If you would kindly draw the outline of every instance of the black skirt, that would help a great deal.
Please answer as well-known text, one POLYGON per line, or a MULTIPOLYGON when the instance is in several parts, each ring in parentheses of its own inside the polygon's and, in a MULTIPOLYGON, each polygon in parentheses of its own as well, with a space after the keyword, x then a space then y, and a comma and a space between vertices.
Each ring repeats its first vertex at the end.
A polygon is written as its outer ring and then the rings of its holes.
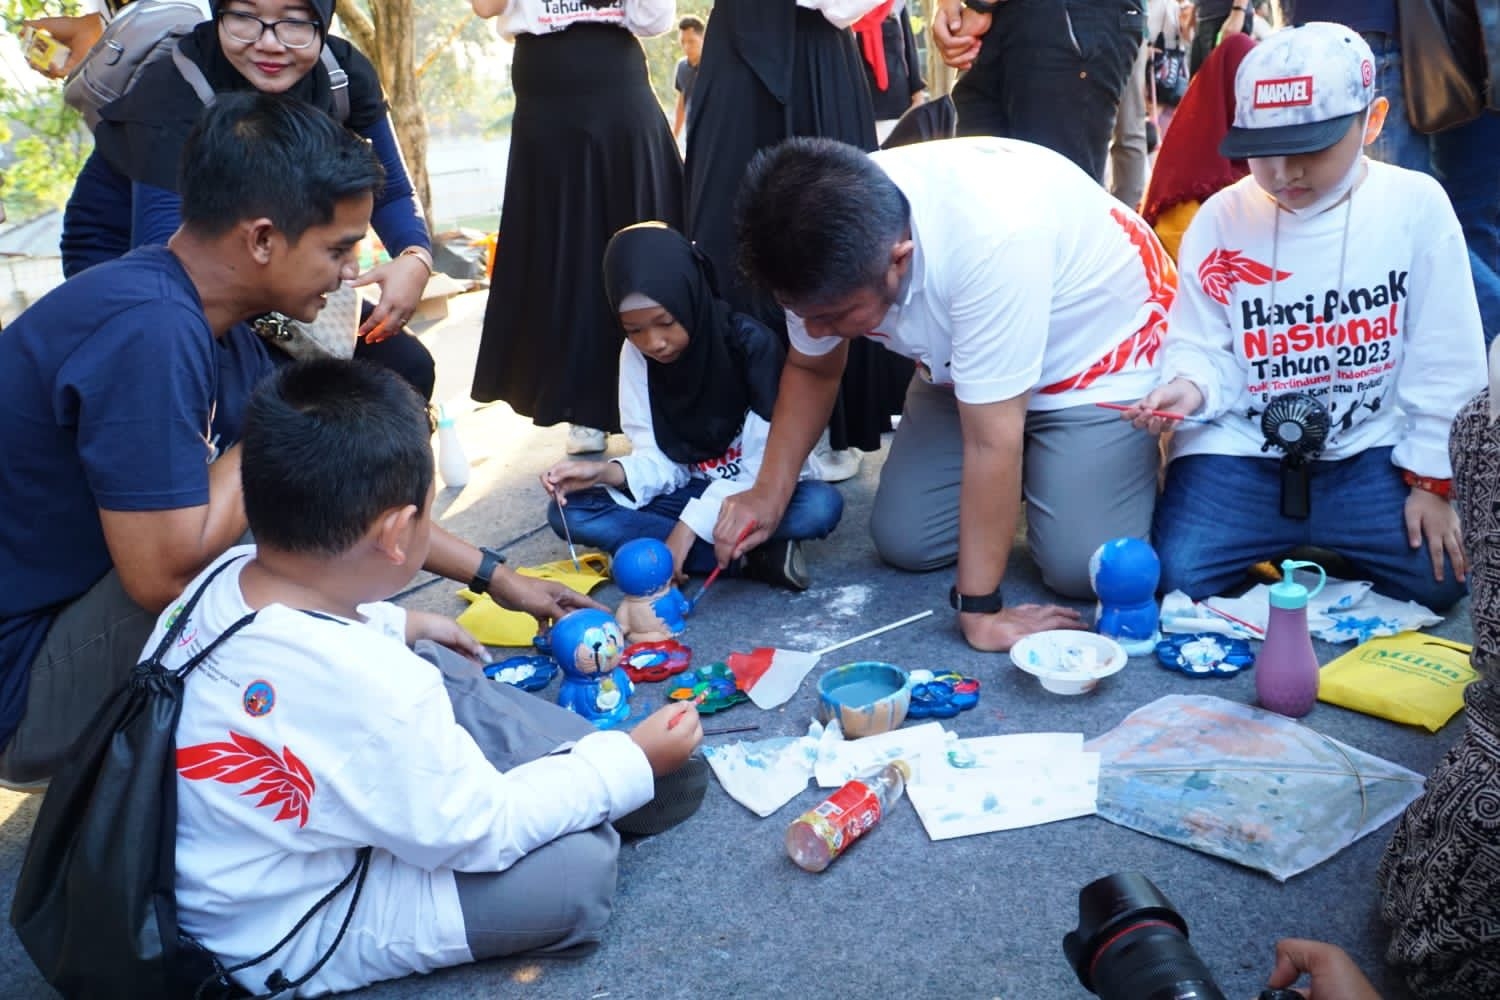
POLYGON ((606 241, 621 227, 653 219, 681 226, 682 165, 668 123, 652 91, 641 45, 628 31, 614 26, 581 24, 555 34, 517 37, 512 71, 516 102, 496 257, 472 391, 476 401, 502 400, 541 426, 565 422, 618 431, 617 381, 622 332, 604 296, 601 262, 606 241))
MULTIPOLYGON (((743 173, 756 152, 794 135, 833 138, 870 151, 876 148, 873 109, 862 61, 851 33, 834 27, 818 12, 794 6, 794 0, 717 0, 706 34, 688 129, 687 186, 688 234, 712 259, 722 288, 735 308, 756 316, 785 337, 784 313, 770 297, 746 285, 736 266, 733 209, 743 173)), ((892 414, 899 412, 914 365, 863 337, 851 343, 839 400, 829 427, 832 447, 877 450, 892 414)))

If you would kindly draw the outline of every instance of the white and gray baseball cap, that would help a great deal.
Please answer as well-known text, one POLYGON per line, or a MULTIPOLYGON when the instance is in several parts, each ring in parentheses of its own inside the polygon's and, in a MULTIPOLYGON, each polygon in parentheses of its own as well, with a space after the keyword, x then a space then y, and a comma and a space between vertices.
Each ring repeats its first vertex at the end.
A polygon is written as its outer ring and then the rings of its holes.
POLYGON ((1230 160, 1320 152, 1338 142, 1375 98, 1375 62, 1371 50, 1359 34, 1342 25, 1326 22, 1313 22, 1275 32, 1248 52, 1237 71, 1235 87, 1236 105, 1234 124, 1220 144, 1220 153, 1230 160))

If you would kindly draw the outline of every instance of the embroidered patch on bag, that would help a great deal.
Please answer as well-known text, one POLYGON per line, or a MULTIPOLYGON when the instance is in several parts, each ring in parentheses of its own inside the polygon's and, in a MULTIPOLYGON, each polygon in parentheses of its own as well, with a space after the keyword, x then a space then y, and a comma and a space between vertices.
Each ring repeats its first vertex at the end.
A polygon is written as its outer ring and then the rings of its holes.
POLYGON ((256 680, 246 687, 243 697, 243 704, 246 712, 253 718, 259 718, 268 714, 274 707, 276 698, 274 688, 270 683, 263 680, 256 680))

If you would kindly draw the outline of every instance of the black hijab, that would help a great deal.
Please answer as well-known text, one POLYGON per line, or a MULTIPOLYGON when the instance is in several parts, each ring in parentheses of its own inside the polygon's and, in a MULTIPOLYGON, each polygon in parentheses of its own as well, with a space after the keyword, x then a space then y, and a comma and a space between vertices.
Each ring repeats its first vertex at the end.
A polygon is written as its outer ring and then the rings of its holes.
POLYGON ((614 235, 605 250, 603 266, 606 296, 616 313, 627 295, 638 292, 662 306, 689 334, 689 345, 673 363, 664 365, 646 357, 649 398, 656 440, 663 453, 677 463, 690 464, 721 458, 740 431, 748 410, 770 420, 779 385, 784 350, 769 329, 748 317, 736 316, 718 294, 709 260, 681 234, 657 221, 627 227, 614 235))
MULTIPOLYGON (((176 191, 179 153, 205 106, 190 84, 184 79, 169 55, 152 62, 126 94, 102 108, 95 134, 96 148, 111 166, 134 181, 176 191)), ((349 77, 350 114, 345 126, 362 134, 387 111, 378 75, 367 58, 345 40, 323 34, 323 40, 349 77)), ((254 86, 235 69, 221 49, 216 18, 199 24, 178 42, 183 53, 202 70, 207 81, 216 93, 249 90, 254 86)), ((334 114, 334 103, 327 69, 321 60, 285 94, 334 114)), ((333 14, 334 0, 309 0, 325 30, 333 14)), ((219 3, 215 0, 213 7, 216 16, 219 3)))

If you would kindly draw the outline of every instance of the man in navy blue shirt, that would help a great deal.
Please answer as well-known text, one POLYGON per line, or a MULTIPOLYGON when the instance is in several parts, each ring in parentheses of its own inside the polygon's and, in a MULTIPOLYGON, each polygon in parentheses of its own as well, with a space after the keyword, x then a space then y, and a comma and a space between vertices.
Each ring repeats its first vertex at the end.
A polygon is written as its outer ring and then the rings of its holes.
MULTIPOLYGON (((271 366, 265 349, 244 321, 273 310, 304 321, 317 317, 326 295, 357 274, 356 246, 365 234, 383 169, 369 146, 316 108, 252 91, 219 96, 185 146, 181 168, 182 225, 165 246, 145 247, 81 273, 39 300, 0 335, 0 579, 0 779, 13 786, 45 781, 106 697, 128 676, 158 615, 200 570, 246 533, 236 443, 251 387, 271 366)), ((500 558, 435 530, 427 569, 464 581, 510 606, 544 618, 594 603, 555 584, 543 585, 497 567, 500 558)))

